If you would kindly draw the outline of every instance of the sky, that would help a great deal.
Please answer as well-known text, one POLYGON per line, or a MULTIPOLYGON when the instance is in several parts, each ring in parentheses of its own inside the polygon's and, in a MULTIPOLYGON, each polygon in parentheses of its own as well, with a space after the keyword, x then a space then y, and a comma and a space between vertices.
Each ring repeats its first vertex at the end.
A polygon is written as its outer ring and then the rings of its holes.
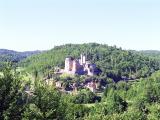
POLYGON ((143 50, 160 50, 160 0, 0 0, 0 48, 10 49, 19 51, 40 50, 45 50, 50 49, 58 45, 63 45, 69 43, 77 44, 82 43, 87 43, 94 42, 102 44, 115 45, 124 49, 143 50))

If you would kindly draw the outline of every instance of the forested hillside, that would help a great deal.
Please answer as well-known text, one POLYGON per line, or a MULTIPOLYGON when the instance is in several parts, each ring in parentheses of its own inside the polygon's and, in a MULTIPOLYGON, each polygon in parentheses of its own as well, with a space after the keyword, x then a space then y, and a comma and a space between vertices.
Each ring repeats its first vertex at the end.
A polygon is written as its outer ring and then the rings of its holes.
POLYGON ((104 77, 109 77, 117 81, 117 80, 124 79, 136 79, 142 77, 146 77, 150 75, 154 72, 160 69, 160 61, 159 61, 152 57, 146 56, 138 52, 132 51, 122 50, 121 48, 117 48, 116 46, 111 47, 111 46, 93 43, 88 43, 90 44, 70 44, 59 46, 56 47, 49 51, 36 55, 30 57, 21 62, 21 66, 25 67, 28 71, 31 71, 35 69, 42 73, 46 73, 49 69, 54 69, 55 66, 58 66, 62 68, 64 67, 64 61, 67 56, 79 57, 81 53, 83 53, 87 55, 88 60, 93 61, 91 62, 96 63, 98 68, 102 70, 101 76, 104 77))
POLYGON ((153 57, 157 59, 160 59, 160 51, 154 50, 144 50, 142 51, 138 51, 141 53, 148 56, 153 57))
POLYGON ((4 49, 0 49, 0 67, 2 67, 5 63, 6 62, 12 62, 16 63, 28 57, 29 56, 40 53, 40 51, 33 51, 19 52, 11 50, 4 49))

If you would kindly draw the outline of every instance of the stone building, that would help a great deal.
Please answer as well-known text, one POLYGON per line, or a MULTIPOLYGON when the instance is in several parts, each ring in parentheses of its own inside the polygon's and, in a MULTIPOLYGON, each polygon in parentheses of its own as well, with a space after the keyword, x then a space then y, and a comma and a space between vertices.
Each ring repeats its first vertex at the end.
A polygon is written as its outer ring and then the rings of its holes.
POLYGON ((64 72, 70 74, 86 75, 85 74, 87 75, 92 76, 95 74, 97 74, 96 71, 96 65, 92 63, 91 62, 86 60, 86 56, 82 54, 81 53, 81 58, 79 59, 75 59, 71 57, 67 57, 65 60, 65 65, 64 72))
POLYGON ((96 91, 96 83, 93 81, 89 82, 84 86, 93 92, 94 94, 96 91))
POLYGON ((56 87, 58 88, 62 88, 63 86, 63 82, 61 81, 56 81, 56 87))

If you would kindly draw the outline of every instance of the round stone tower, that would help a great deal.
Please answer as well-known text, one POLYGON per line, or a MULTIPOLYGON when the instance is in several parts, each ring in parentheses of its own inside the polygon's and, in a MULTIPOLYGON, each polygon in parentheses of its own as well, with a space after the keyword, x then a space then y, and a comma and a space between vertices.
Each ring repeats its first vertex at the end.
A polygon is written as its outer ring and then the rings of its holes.
POLYGON ((65 60, 65 71, 67 72, 72 71, 73 62, 71 58, 69 57, 68 56, 65 60))
POLYGON ((74 73, 78 72, 78 71, 80 67, 79 61, 77 60, 73 60, 73 67, 72 72, 74 73))

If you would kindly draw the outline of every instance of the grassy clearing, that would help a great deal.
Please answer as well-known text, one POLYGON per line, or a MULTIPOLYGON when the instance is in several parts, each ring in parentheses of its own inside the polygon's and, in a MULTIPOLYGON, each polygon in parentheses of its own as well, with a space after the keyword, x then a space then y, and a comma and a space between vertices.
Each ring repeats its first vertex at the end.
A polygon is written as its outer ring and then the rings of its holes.
POLYGON ((4 73, 0 72, 0 76, 3 76, 3 74, 4 73))
POLYGON ((89 103, 87 104, 83 104, 84 106, 89 107, 93 107, 97 104, 95 103, 89 103))

